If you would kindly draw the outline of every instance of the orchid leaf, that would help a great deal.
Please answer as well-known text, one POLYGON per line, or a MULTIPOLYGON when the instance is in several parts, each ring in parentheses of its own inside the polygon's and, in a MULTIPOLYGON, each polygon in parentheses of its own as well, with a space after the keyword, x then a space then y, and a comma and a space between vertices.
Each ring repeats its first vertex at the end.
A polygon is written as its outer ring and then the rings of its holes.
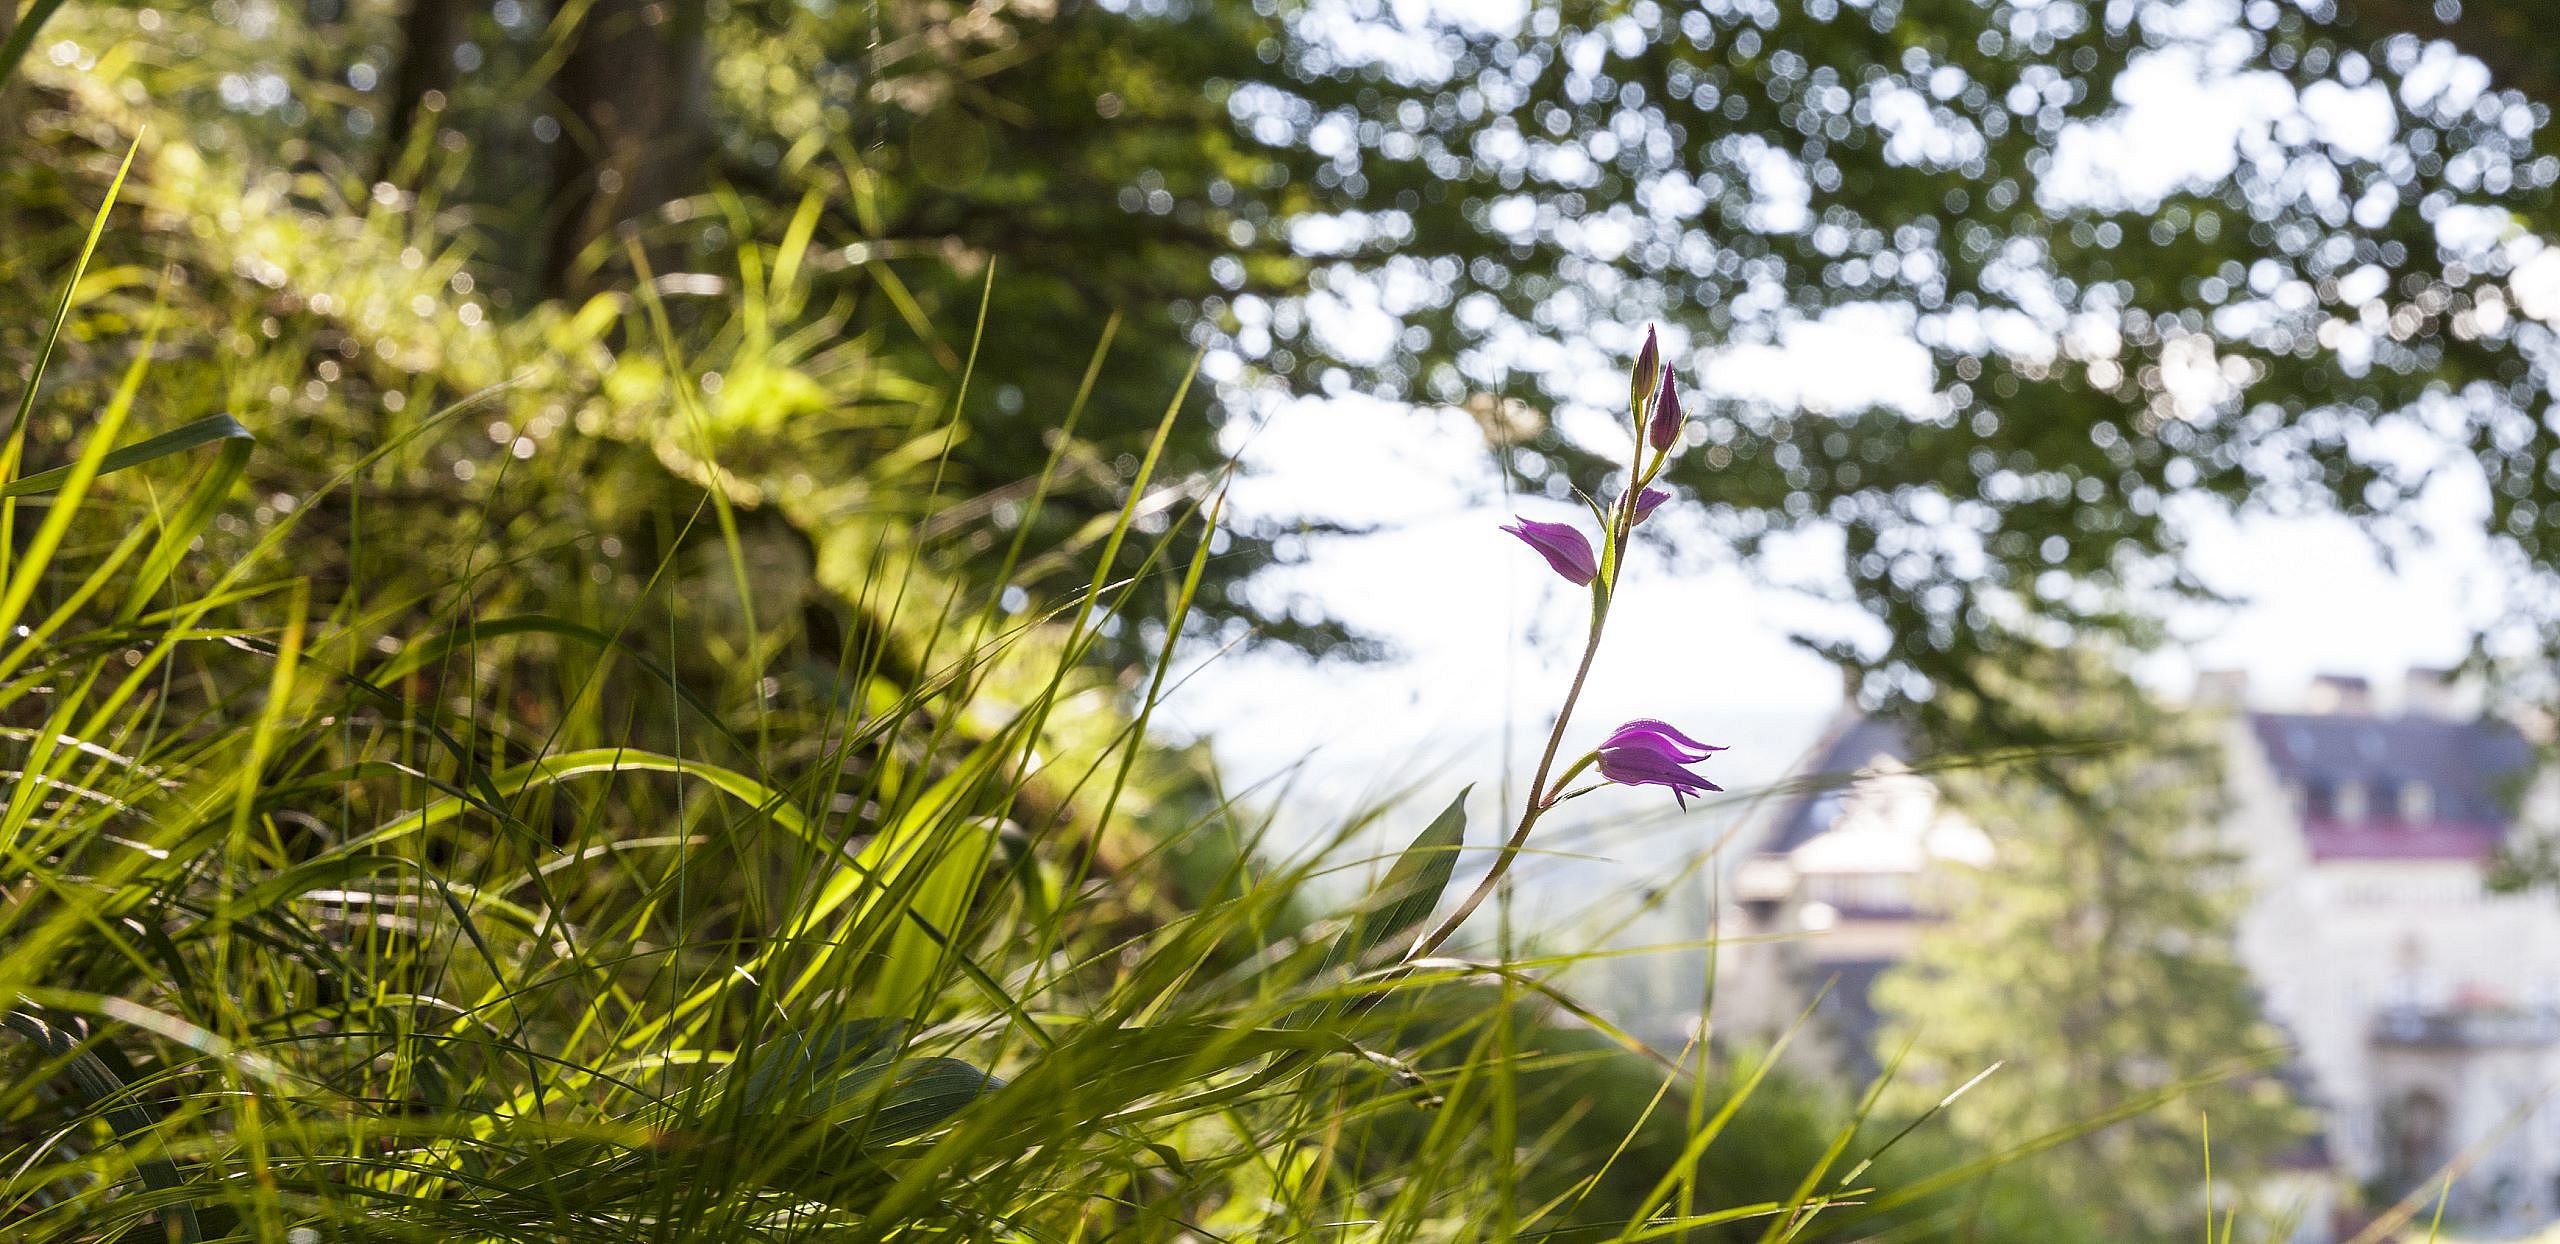
POLYGON ((746 1114, 828 1120, 857 1134, 865 1143, 880 1144, 905 1141, 933 1130, 1005 1081, 963 1060, 946 1057, 899 1058, 895 1048, 910 1026, 903 1020, 864 1018, 826 1028, 812 1038, 790 1033, 776 1042, 783 1048, 763 1054, 741 1088, 740 1108, 746 1114))
POLYGON ((1346 930, 1331 952, 1332 963, 1357 963, 1397 933, 1419 924, 1437 905, 1454 872, 1465 834, 1465 802, 1472 788, 1464 787, 1450 803, 1401 853, 1373 897, 1371 904, 1346 930))
POLYGON ((892 1052, 911 1027, 904 1020, 863 1017, 824 1027, 813 1033, 785 1032, 736 1065, 746 1070, 740 1091, 742 1108, 751 1113, 773 1113, 786 1103, 809 1099, 822 1081, 836 1078, 892 1052))
MULTIPOLYGON (((0 1025, 26 1039, 59 1063, 59 1081, 109 1123, 121 1143, 134 1153, 135 1168, 149 1187, 161 1193, 180 1193, 187 1183, 162 1146, 148 1143, 159 1123, 157 1116, 87 1042, 26 1007, 0 1012, 0 1025)), ((167 1239, 176 1244, 190 1244, 205 1237, 192 1204, 182 1199, 168 1202, 160 1221, 167 1239)))
POLYGON ((839 1086, 840 1095, 858 1091, 870 1080, 886 1078, 887 1086, 860 1121, 862 1138, 873 1143, 892 1143, 914 1138, 943 1125, 971 1104, 1004 1085, 1004 1080, 961 1060, 944 1057, 913 1059, 890 1068, 860 1069, 839 1086))

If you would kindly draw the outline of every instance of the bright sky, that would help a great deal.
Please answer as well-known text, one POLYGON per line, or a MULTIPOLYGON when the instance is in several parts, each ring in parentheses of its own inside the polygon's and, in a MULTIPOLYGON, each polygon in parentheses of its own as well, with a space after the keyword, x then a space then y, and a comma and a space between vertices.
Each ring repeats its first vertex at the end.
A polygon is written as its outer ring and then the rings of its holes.
MULTIPOLYGON (((1228 503, 1236 514, 1318 514, 1379 527, 1375 534, 1320 542, 1304 565, 1273 571, 1259 587, 1277 601, 1302 596, 1399 649, 1390 662, 1313 664, 1282 653, 1229 653, 1194 675, 1170 707, 1174 725, 1209 734, 1239 780, 1255 780, 1304 758, 1319 794, 1347 805, 1427 777, 1496 782, 1499 738, 1506 722, 1524 736, 1543 727, 1578 656, 1585 599, 1498 527, 1515 513, 1562 522, 1588 516, 1539 497, 1508 505, 1478 429, 1462 411, 1410 411, 1360 399, 1295 404, 1251 440, 1245 455, 1258 469, 1238 484, 1228 503)), ((2495 570, 2476 527, 2484 499, 2476 478, 2451 477, 2427 497, 2440 547, 2389 570, 2345 519, 2196 520, 2196 567, 2211 585, 2250 603, 2181 619, 2188 642, 2146 673, 2165 690, 2181 691, 2197 668, 2243 668, 2279 703, 2320 672, 2363 673, 2387 689, 2409 665, 2450 665, 2498 599, 2495 570)), ((1736 749, 1711 764, 1738 785, 1782 775, 1839 703, 1839 676, 1829 664, 1786 641, 1790 629, 1856 632, 1865 619, 1795 592, 1757 586, 1732 564, 1673 567, 1660 549, 1640 544, 1580 717, 1597 731, 1631 716, 1660 716, 1736 749)), ((1837 553, 1816 536, 1792 559, 1807 578, 1829 572, 1837 553)), ((1677 536, 1684 519, 1675 500, 1651 521, 1677 536)))
MULTIPOLYGON (((1465 780, 1499 786, 1506 727, 1523 769, 1578 655, 1585 600, 1497 526, 1513 515, 1588 523, 1587 514, 1538 499, 1508 504, 1482 436, 1466 414, 1351 399, 1294 403, 1237 445, 1253 470, 1229 499, 1232 512, 1269 519, 1304 514, 1378 526, 1376 535, 1320 542, 1305 565, 1273 572, 1260 586, 1281 601, 1299 596, 1398 647, 1389 663, 1314 665, 1284 654, 1226 655, 1193 677, 1168 709, 1173 726, 1208 734, 1240 785, 1303 765, 1288 813, 1303 832, 1320 833, 1331 816, 1422 783, 1421 803, 1465 780)), ((2181 692, 2199 668, 2248 669, 2264 702, 2283 703, 2317 672, 2363 673, 2387 694, 2409 665, 2451 665, 2501 600, 2497 573, 2479 527, 2487 502, 2476 469, 2447 471, 2421 506, 2437 546, 2390 571, 2345 519, 2188 516, 2199 573, 2245 606, 2179 618, 2185 641, 2144 672, 2163 691, 2181 692)), ((1574 750, 1629 716, 1660 716, 1730 750, 1708 766, 1735 791, 1780 777, 1795 765, 1839 703, 1839 674, 1785 639, 1789 629, 1855 630, 1864 619, 1795 593, 1754 586, 1736 567, 1691 555, 1676 571, 1656 549, 1640 548, 1579 719, 1574 750)), ((2060 184, 2143 200, 2193 178, 2224 176, 2266 127, 2310 125, 2349 150, 2389 140, 2392 112, 2378 89, 2317 91, 2299 100, 2283 84, 2228 76, 2221 50, 2208 41, 2154 55, 2127 75, 2121 123, 2075 135, 2059 151, 2060 184)), ((1854 311, 1798 326, 1777 345, 1671 359, 1712 387, 1776 402, 1923 402, 1935 383, 1929 358, 1891 315, 1854 311)), ((1622 865, 1686 856, 1706 846, 1729 818, 1705 813, 1677 819, 1659 792, 1606 791, 1573 806, 1585 822, 1642 822, 1660 833, 1616 839, 1622 865)), ((1837 550, 1815 537, 1775 567, 1784 578, 1836 575, 1837 550)), ((2476 65, 2443 58, 2440 89, 2477 91, 2476 65)), ((1684 521, 1676 501, 1652 521, 1676 536, 1684 521)), ((2442 455, 2421 439, 2394 452, 2442 455)))

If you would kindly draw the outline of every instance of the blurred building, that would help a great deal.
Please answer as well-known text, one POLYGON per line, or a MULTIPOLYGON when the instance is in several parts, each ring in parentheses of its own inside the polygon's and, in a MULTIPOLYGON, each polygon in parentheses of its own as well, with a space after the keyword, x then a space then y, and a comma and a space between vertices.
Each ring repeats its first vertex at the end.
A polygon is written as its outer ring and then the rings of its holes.
MULTIPOLYGON (((2235 939, 2271 1019, 2297 1043, 2291 1078, 2326 1126, 2287 1172, 2309 1208, 2298 1241, 2329 1240, 2366 1213, 2456 1171, 2451 1214, 2479 1227, 2516 1232, 2560 1219, 2560 1103, 2543 1104, 2560 1079, 2560 899, 2547 888, 2508 894, 2486 884, 2499 847, 2560 829, 2555 782, 2533 774, 2534 749, 2516 728, 2481 716, 2439 672, 2414 671, 2386 714, 2365 679, 2321 678, 2295 712, 2253 711, 2243 676, 2210 674, 2196 688, 2199 709, 2225 712, 2227 808, 2217 829, 2242 862, 2249 900, 2235 939)), ((1728 930, 1785 936, 1726 949, 1715 1013, 1719 1034, 1774 1034, 1812 1005, 1816 1023, 1799 1056, 1819 1070, 1861 1079, 1875 1075, 1873 981, 1909 953, 1930 915, 1933 871, 1995 862, 1997 842, 1938 797, 1903 733, 1887 723, 1854 715, 1838 721, 1808 761, 1804 791, 1779 809, 1730 878, 1728 930)))

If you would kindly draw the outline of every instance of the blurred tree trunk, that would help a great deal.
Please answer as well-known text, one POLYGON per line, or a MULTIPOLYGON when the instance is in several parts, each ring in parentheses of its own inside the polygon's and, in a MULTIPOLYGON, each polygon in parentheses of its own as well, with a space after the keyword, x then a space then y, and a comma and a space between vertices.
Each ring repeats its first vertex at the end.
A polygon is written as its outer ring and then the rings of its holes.
POLYGON ((411 0, 402 23, 403 40, 400 58, 394 73, 389 113, 383 133, 381 180, 395 180, 405 152, 410 149, 423 112, 431 119, 443 108, 456 82, 455 53, 468 33, 473 12, 479 7, 479 0, 411 0))
POLYGON ((570 34, 572 43, 553 83, 562 133, 554 172, 550 237, 545 258, 545 290, 560 297, 579 294, 593 269, 580 261, 587 248, 622 223, 639 219, 698 187, 711 150, 708 108, 708 50, 703 5, 693 0, 594 0, 570 34))
MULTIPOLYGON (((16 88, 14 66, 0 64, 0 163, 7 163, 20 139, 16 127, 13 100, 16 88)), ((17 0, 0 0, 0 47, 5 47, 15 28, 17 0)))

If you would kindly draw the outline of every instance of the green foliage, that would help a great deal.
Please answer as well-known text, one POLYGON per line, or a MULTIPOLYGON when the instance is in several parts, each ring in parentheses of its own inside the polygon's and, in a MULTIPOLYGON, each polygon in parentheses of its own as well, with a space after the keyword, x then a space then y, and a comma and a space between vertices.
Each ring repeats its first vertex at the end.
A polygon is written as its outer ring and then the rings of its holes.
MULTIPOLYGON (((515 1240, 1174 1238, 1200 1224, 1230 1237, 1399 1240, 1758 1233, 1831 1123, 1814 1099, 1765 1096, 1758 1072, 1666 1062, 1563 1019, 1534 970, 1493 963, 1343 975, 1335 949, 1376 947, 1429 911, 1454 872, 1463 811, 1428 822, 1372 901, 1314 920, 1317 857, 1257 858, 1263 832, 1190 757, 1143 746, 1174 638, 1163 637, 1135 694, 1093 666, 1096 634, 1154 593, 1178 624, 1214 540, 1215 498, 1186 492, 1154 536, 1135 532, 1146 465, 1098 532, 1092 582, 1009 610, 996 586, 1057 548, 1017 538, 984 585, 939 575, 945 548, 985 536, 927 484, 950 443, 922 408, 838 423, 813 412, 753 434, 875 446, 857 475, 804 480, 797 450, 719 439, 723 416, 695 376, 741 373, 773 304, 680 333, 645 292, 504 326, 460 316, 450 250, 395 212, 263 198, 236 233, 183 226, 243 206, 221 156, 154 134, 131 157, 150 215, 119 207, 64 312, 63 349, 32 377, 26 473, 0 491, 11 537, 0 597, 25 624, 0 627, 0 746, 18 777, 0 811, 0 984, 31 1043, 0 1102, 0 1211, 13 1238, 515 1240), (407 396, 477 385, 453 408, 407 396)), ((123 157, 65 139, 15 184, 94 203, 123 157)), ((114 117, 111 96, 49 101, 114 117)))
MULTIPOLYGON (((2209 1119, 2213 1167, 2244 1182, 2304 1135, 2307 1121, 2277 1077, 2283 1039, 2261 1019, 2250 982, 2231 945, 2240 895, 2232 857, 2212 836, 2219 774, 2210 722, 2165 714, 2094 656, 2056 656, 1991 681, 2008 712, 2038 716, 2052 728, 2105 746, 1994 769, 1950 770, 1937 777, 1956 810, 1990 836, 1996 858, 1986 869, 1945 863, 1929 901, 1941 918, 1922 933, 1916 954, 1877 983, 1878 1002, 1890 1019, 1877 1051, 1898 1065, 1883 1102, 1887 1114, 1917 1115, 1962 1088, 1942 1117, 1953 1133, 1984 1145, 2053 1135, 2062 1142, 2020 1171, 2083 1211, 2067 1229, 2094 1241, 2190 1239, 2203 1225, 2204 1121, 2209 1119), (2091 1120, 2122 1120, 2081 1135, 2091 1120)), ((2272 1205, 2252 1215, 2277 1219, 2291 1207, 2272 1205)))
POLYGON ((34 0, 23 13, 16 12, 13 0, 12 11, 0 14, 0 89, 5 89, 19 64, 50 17, 62 6, 63 0, 34 0))
MULTIPOLYGON (((946 12, 842 6, 815 22, 791 4, 742 5, 723 82, 740 174, 819 188, 878 256, 956 252, 1025 276, 1026 360, 1074 353, 1076 325, 1127 305, 1169 306, 1184 322, 1134 325, 1127 365, 1161 376, 1204 341, 1296 391, 1458 404, 1482 394, 1609 408, 1580 378, 1609 371, 1588 349, 1545 346, 1588 325, 1671 325, 1698 352, 1781 340, 1793 327, 1847 310, 1908 329, 1930 366, 1923 409, 1819 409, 1728 398, 1700 403, 1682 476, 1743 556, 1794 530, 1838 529, 1853 599, 1882 623, 1870 694, 1924 699, 1978 661, 2076 632, 2144 638, 2159 594, 2202 593, 2181 567, 2181 506, 2334 508, 2395 536, 2434 460, 2375 453, 2375 430, 2425 426, 2451 457, 2479 459, 2493 489, 2489 534, 2520 577, 2550 573, 2551 435, 2538 421, 2550 326, 2526 314, 2510 278, 2552 223, 2554 82, 2529 2, 2302 4, 2010 3, 1994 0, 1532 5, 1520 31, 1422 17, 1346 33, 1380 5, 988 5, 946 12), (2388 114, 2387 139, 2369 148, 2282 118, 2161 187, 2111 177, 2103 145, 2130 77, 2188 65, 2299 99, 2362 92, 2388 114), (2487 60, 2489 89, 2432 89, 2452 51, 2487 60), (874 189, 834 189, 846 166, 874 189)), ((1550 492, 1606 467, 1607 445, 1577 445, 1552 420, 1511 464, 1550 492)), ((969 277, 902 268, 926 308, 966 303, 969 277)), ((1036 418, 1060 385, 999 371, 1036 418)), ((1100 410, 1096 429, 1136 429, 1146 412, 1100 410)))
MULTIPOLYGON (((0 987, 37 1041, 0 1099, 0 1221, 23 1238, 540 1240, 971 1239, 2050 1238, 2052 1201, 1979 1179, 2046 1141, 2021 1132, 1899 1143, 1762 1060, 1664 1056, 1576 1018, 1540 962, 1341 972, 1419 923, 1451 881, 1464 820, 1454 806, 1339 916, 1199 758, 1145 745, 1183 633, 1342 642, 1244 591, 1283 535, 1221 521, 1221 423, 1252 412, 1257 379, 1436 399, 1564 393, 1565 362, 1477 347, 1575 312, 1669 306, 1701 341, 1743 341, 1798 312, 1874 298, 1978 310, 1991 277, 1941 237, 2064 239, 2097 215, 1928 207, 2002 169, 1897 164, 1808 105, 1813 67, 1857 63, 1916 83, 1945 61, 2009 86, 2129 33, 2101 23, 1968 53, 2009 10, 1918 4, 1667 37, 1651 9, 1540 9, 1538 39, 1430 31, 1434 68, 1367 62, 1332 43, 1320 7, 736 4, 714 31, 724 186, 645 221, 635 248, 595 255, 605 293, 573 305, 539 297, 543 150, 525 125, 556 30, 473 18, 485 64, 416 135, 368 134, 397 5, 67 7, 46 29, 74 54, 30 58, 0 189, 0 309, 0 348, 27 376, 0 594, 0 753, 16 776, 0 809, 0 987), (1808 161, 1822 225, 1795 230, 1756 214, 1754 132, 1808 161), (1953 283, 1844 267, 1871 218, 1914 230, 1953 283), (1379 278, 1411 283, 1381 357, 1324 327, 1379 278), (1711 190, 1706 216, 1651 202, 1669 165, 1711 190), (1613 255, 1568 220, 1653 229, 1613 255), (224 96, 267 71, 291 86, 280 104, 224 96), (1193 384, 1203 345, 1248 365, 1193 384), (133 200, 96 216, 130 151, 133 200)), ((1856 581, 1909 667, 2014 640, 1945 596, 1956 562, 1895 544, 1957 501, 1996 555, 1990 591, 2024 594, 2045 531, 2115 522, 2121 550, 2074 538, 2060 571, 2089 578, 2166 540, 2132 486, 2073 501, 2117 463, 2232 493, 2248 424, 2141 425, 2063 369, 1935 341, 1950 368, 1989 394, 1943 420, 1706 409, 1708 490, 1738 546, 1816 520, 1848 526, 1856 581)), ((1594 464, 1549 432, 1516 465, 1554 480, 1594 464)), ((2107 246, 2051 251, 2076 282, 2107 246)))

